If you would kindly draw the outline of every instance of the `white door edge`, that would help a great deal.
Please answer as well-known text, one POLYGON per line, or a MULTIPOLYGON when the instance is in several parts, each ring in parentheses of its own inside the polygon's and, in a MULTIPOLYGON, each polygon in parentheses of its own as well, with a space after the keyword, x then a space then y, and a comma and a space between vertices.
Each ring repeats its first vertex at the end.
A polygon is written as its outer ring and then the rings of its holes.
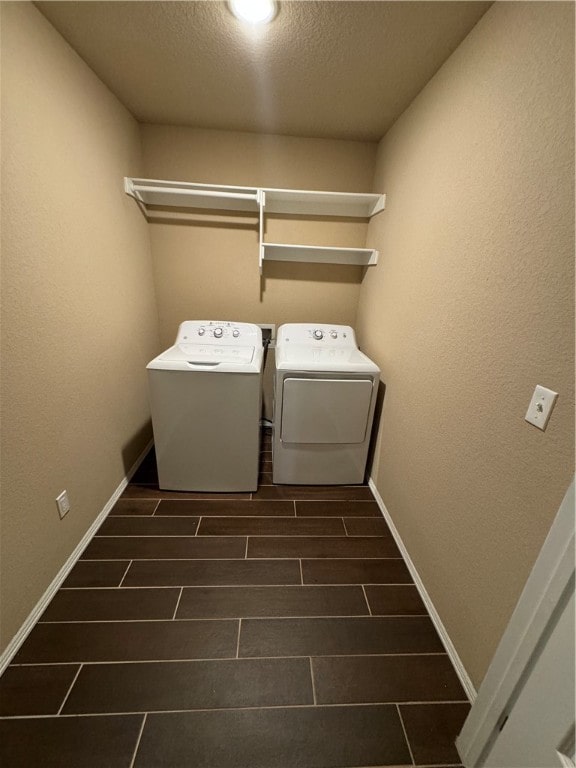
POLYGON ((463 764, 468 768, 475 768, 482 765, 482 759, 506 713, 518 685, 542 639, 553 616, 557 605, 574 577, 575 569, 574 557, 575 535, 575 492, 573 480, 564 498, 487 672, 470 713, 456 742, 463 764))

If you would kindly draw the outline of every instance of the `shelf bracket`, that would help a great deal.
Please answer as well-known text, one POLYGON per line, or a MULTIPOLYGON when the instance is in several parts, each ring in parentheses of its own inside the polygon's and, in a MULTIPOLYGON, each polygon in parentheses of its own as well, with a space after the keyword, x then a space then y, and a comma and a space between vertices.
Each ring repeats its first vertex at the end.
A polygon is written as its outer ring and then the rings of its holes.
POLYGON ((148 218, 146 206, 136 189, 132 178, 124 177, 124 189, 125 193, 133 198, 146 219, 147 221, 148 218))
POLYGON ((260 275, 262 277, 264 256, 264 213, 266 194, 263 189, 258 189, 257 196, 257 200, 259 208, 259 271, 260 275))

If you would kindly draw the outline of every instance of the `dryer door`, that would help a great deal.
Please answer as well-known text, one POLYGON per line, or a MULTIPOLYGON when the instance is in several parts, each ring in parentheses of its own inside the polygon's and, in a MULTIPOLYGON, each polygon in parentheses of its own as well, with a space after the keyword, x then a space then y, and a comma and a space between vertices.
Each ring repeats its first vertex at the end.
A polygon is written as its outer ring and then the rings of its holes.
POLYGON ((299 378, 284 378, 283 388, 281 426, 281 440, 285 443, 344 443, 348 444, 361 443, 365 440, 373 388, 373 379, 346 379, 299 378))

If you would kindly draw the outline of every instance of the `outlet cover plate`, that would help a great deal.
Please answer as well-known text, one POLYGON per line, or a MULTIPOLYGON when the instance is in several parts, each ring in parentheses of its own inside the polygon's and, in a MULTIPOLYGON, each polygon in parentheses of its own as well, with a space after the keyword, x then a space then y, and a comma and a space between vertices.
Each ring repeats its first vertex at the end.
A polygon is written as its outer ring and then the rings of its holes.
POLYGON ((537 384, 535 389, 526 414, 525 420, 542 430, 545 430, 547 424, 558 396, 558 393, 537 384))
POLYGON ((264 323, 260 324, 256 324, 262 329, 263 337, 263 341, 267 338, 269 339, 270 343, 274 343, 276 339, 276 324, 267 324, 264 323))
POLYGON ((60 518, 63 519, 70 510, 70 504, 66 489, 56 497, 56 502, 60 518))

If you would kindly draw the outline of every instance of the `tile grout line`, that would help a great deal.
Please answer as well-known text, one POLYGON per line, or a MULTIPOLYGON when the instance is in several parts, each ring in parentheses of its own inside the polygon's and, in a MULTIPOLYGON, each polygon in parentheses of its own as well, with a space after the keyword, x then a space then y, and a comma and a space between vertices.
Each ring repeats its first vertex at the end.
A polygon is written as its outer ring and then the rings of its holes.
MULTIPOLYGON (((191 514, 184 514, 138 515, 134 514, 128 515, 111 515, 109 519, 115 519, 120 518, 128 520, 148 520, 152 518, 163 520, 169 520, 175 518, 181 519, 182 517, 191 519, 198 517, 204 516, 210 519, 216 519, 220 518, 229 520, 249 518, 266 519, 280 519, 284 518, 292 520, 296 516, 298 520, 306 520, 315 519, 327 521, 332 521, 341 519, 374 521, 379 519, 374 516, 366 515, 360 515, 352 516, 312 514, 298 516, 288 513, 287 510, 281 514, 277 513, 265 514, 240 514, 220 512, 215 514, 202 511, 195 512, 191 514)), ((384 538, 393 538, 390 533, 381 533, 379 534, 354 534, 362 536, 369 535, 384 538)), ((281 503, 289 504, 289 502, 282 500, 281 503)), ((263 505, 267 502, 254 502, 263 505)))
MULTIPOLYGON (((149 498, 128 497, 124 496, 118 500, 135 502, 144 501, 159 501, 182 502, 200 502, 204 503, 219 502, 241 502, 251 500, 245 497, 238 498, 233 495, 230 499, 227 494, 211 493, 207 492, 199 497, 193 495, 182 498, 162 497, 164 496, 149 498)), ((255 499, 255 501, 276 501, 279 499, 255 499)), ((371 501, 364 499, 358 500, 341 500, 344 501, 371 501)), ((251 492, 239 492, 250 496, 251 492)), ((190 492, 191 495, 197 492, 190 492)), ((188 492, 180 492, 184 494, 188 492)))
MULTIPOLYGON (((191 584, 157 585, 153 585, 149 586, 143 585, 131 587, 123 586, 121 591, 128 591, 132 589, 143 589, 147 590, 166 589, 176 589, 182 586, 199 589, 208 587, 212 589, 221 589, 235 587, 240 588, 249 588, 253 587, 270 588, 293 586, 320 587, 324 588, 357 587, 361 588, 363 585, 385 587, 389 586, 406 587, 415 586, 411 583, 407 582, 402 583, 390 582, 355 582, 351 583, 327 582, 329 583, 297 585, 299 584, 231 584, 227 585, 217 584, 201 584, 197 585, 191 584)), ((115 586, 105 586, 93 585, 95 586, 75 587, 61 587, 59 591, 63 592, 85 590, 116 590, 121 588, 115 586)), ((378 615, 429 615, 424 611, 418 614, 413 613, 397 614, 393 613, 389 614, 374 614, 378 615)), ((264 562, 268 559, 259 558, 257 562, 264 562)), ((136 562, 151 562, 147 560, 140 560, 136 562)), ((87 562, 108 562, 106 561, 84 561, 87 562)), ((240 557, 234 561, 242 560, 240 557)), ((197 560, 191 560, 191 562, 197 562, 197 560)))
MULTIPOLYGON (((204 657, 170 658, 159 659, 153 658, 131 659, 114 659, 79 661, 42 661, 13 663, 10 667, 29 667, 62 665, 67 666, 79 664, 94 666, 102 665, 123 664, 177 663, 212 662, 236 660, 236 656, 223 656, 219 657, 204 657)), ((316 658, 371 658, 389 658, 406 657, 411 658, 447 656, 446 652, 421 652, 417 653, 403 652, 381 653, 348 652, 342 653, 316 654, 316 658)), ((309 656, 302 653, 293 655, 264 655, 237 657, 244 660, 300 659, 305 659, 309 656)), ((469 703, 468 699, 463 699, 410 701, 402 701, 401 704, 422 703, 469 703)))
POLYGON ((202 515, 201 515, 198 517, 198 521, 196 529, 194 536, 197 537, 198 537, 199 532, 202 521, 204 516, 202 515))
MULTIPOLYGON (((358 539, 383 540, 389 541, 388 537, 377 535, 353 535, 338 533, 319 533, 314 531, 310 533, 281 534, 269 533, 231 533, 197 534, 192 532, 176 533, 123 533, 101 534, 93 538, 100 540, 104 539, 151 538, 184 538, 191 539, 195 538, 199 540, 214 538, 240 538, 246 535, 263 538, 337 538, 352 542, 358 539)), ((254 517, 258 520, 274 520, 274 517, 254 517)), ((397 555, 387 559, 403 559, 397 555)), ((175 519, 182 520, 189 518, 182 516, 175 519)), ((333 518, 321 518, 325 519, 335 519, 333 518)), ((290 516, 290 520, 295 519, 290 516)))
MULTIPOLYGON (((335 533, 318 532, 311 530, 310 532, 300 533, 248 533, 234 532, 202 533, 197 536, 195 533, 153 533, 145 534, 141 533, 105 534, 93 537, 99 539, 150 538, 198 538, 198 540, 213 538, 238 538, 248 535, 264 538, 338 538, 353 541, 359 539, 380 539, 390 542, 389 538, 385 536, 369 535, 348 536, 339 531, 335 533)), ((253 517, 254 520, 292 520, 295 518, 253 517)), ((237 520, 241 518, 230 517, 225 520, 237 520)), ((392 559, 403 559, 398 554, 392 559)), ((322 520, 339 518, 319 518, 322 520)), ((189 519, 183 516, 176 519, 189 519)), ((219 518, 206 518, 211 521, 219 518)))
MULTIPOLYGON (((269 520, 274 519, 283 518, 303 520, 316 519, 327 521, 341 520, 341 516, 335 515, 300 515, 271 513, 251 513, 241 514, 220 512, 216 514, 204 512, 195 512, 189 513, 176 513, 168 515, 163 513, 156 515, 111 515, 109 520, 124 519, 136 520, 147 519, 163 520, 180 519, 190 519, 201 515, 209 519, 217 518, 232 519, 252 518, 269 520)), ((388 533, 368 534, 347 534, 352 537, 357 536, 387 538, 393 538, 388 533)), ((350 516, 351 520, 364 520, 373 521, 377 519, 373 516, 362 515, 350 516)))
POLYGON ((412 765, 416 765, 414 757, 410 743, 401 713, 399 704, 397 702, 395 705, 397 710, 400 722, 406 742, 412 763, 412 765))
POLYGON ((313 700, 314 706, 317 706, 317 700, 315 683, 314 676, 312 660, 312 659, 311 655, 309 658, 310 670, 312 684, 313 700))
MULTIPOLYGON (((95 536, 94 539, 197 539, 197 540, 223 538, 243 539, 248 534, 232 533, 219 533, 201 534, 197 537, 195 533, 107 533, 102 536, 95 536)), ((263 538, 269 534, 249 534, 252 535, 259 535, 263 538)), ((186 520, 187 518, 179 516, 178 520, 186 520)), ((334 538, 335 534, 332 535, 327 538, 334 538)), ((377 538, 375 535, 368 538, 377 538)))
POLYGON ((140 744, 148 713, 145 711, 144 715, 138 736, 135 747, 131 762, 129 768, 134 768, 136 757, 140 744))
MULTIPOLYGON (((172 621, 176 620, 176 617, 180 602, 180 601, 182 597, 184 586, 180 587, 180 592, 177 599, 176 604, 172 618, 172 621)), ((147 620, 143 620, 141 621, 145 621, 147 620)))
MULTIPOLYGON (((117 501, 169 501, 178 502, 183 501, 188 502, 192 501, 197 502, 229 501, 238 502, 249 500, 243 495, 240 499, 233 492, 229 493, 207 492, 198 497, 193 495, 198 492, 186 492, 182 491, 181 494, 185 494, 190 493, 190 496, 174 498, 170 496, 162 496, 151 498, 128 497, 124 496, 120 497, 117 501)), ((279 501, 277 500, 306 502, 317 501, 325 501, 343 503, 356 503, 361 502, 376 503, 372 493, 370 498, 348 498, 332 499, 313 496, 300 498, 260 499, 254 499, 254 501, 279 501)), ((142 484, 136 487, 152 488, 155 484, 142 484)), ((253 495, 257 492, 237 492, 244 493, 248 496, 253 495)), ((358 487, 358 486, 338 486, 343 488, 358 487)), ((278 487, 275 483, 267 487, 278 487)), ((369 489, 369 486, 360 486, 369 489)))
MULTIPOLYGON (((222 584, 199 583, 173 584, 147 584, 135 585, 128 587, 113 586, 103 587, 94 586, 78 587, 71 587, 61 588, 65 591, 77 591, 99 589, 117 590, 156 589, 160 589, 177 588, 181 586, 193 588, 199 588, 208 587, 213 588, 236 587, 276 587, 299 586, 361 586, 362 582, 343 583, 341 582, 322 582, 307 584, 299 584, 295 582, 289 583, 284 583, 264 584, 255 582, 240 584, 236 583, 222 584)), ((374 586, 413 586, 413 582, 367 582, 367 585, 374 586)), ((263 559, 257 558, 253 562, 267 562, 267 559, 263 559)), ((413 615, 428 616, 427 612, 420 614, 404 614, 407 615, 413 615)), ((237 558, 234 562, 244 562, 243 558, 237 558)), ((206 562, 200 559, 190 561, 192 562, 206 562)), ((147 560, 139 560, 136 562, 154 562, 147 560)), ((161 562, 170 562, 174 559, 169 559, 161 562)), ((82 561, 85 562, 98 562, 96 561, 82 561)))
POLYGON ((236 651, 236 659, 240 658, 239 657, 240 638, 242 623, 242 618, 239 619, 238 630, 237 644, 236 651))
MULTIPOLYGON (((130 559, 121 580, 120 581, 117 588, 123 587, 122 586, 122 585, 131 566, 134 560, 130 559)), ((92 562, 90 561, 85 561, 88 562, 92 562)))
MULTIPOLYGON (((343 556, 313 556, 304 554, 299 557, 308 560, 359 560, 363 561, 370 560, 403 560, 403 557, 388 557, 379 555, 343 556)), ((274 536, 251 534, 233 535, 224 534, 220 536, 216 535, 200 536, 196 540, 200 542, 207 539, 217 539, 228 538, 241 539, 248 535, 257 539, 273 538, 278 539, 291 539, 316 538, 316 536, 300 535, 291 536, 291 535, 274 536)), ((220 560, 218 561, 245 559, 243 557, 146 557, 141 555, 130 558, 137 561, 148 560, 220 560)), ((264 555, 254 559, 280 560, 299 559, 293 555, 273 557, 268 555, 264 555)), ((101 562, 102 558, 83 557, 79 562, 101 562)), ((184 536, 172 535, 160 537, 170 539, 197 538, 193 536, 184 536)), ((107 560, 127 560, 128 556, 119 556, 115 558, 110 556, 107 560)), ((329 535, 321 538, 333 539, 346 538, 335 535, 329 535)), ((96 537, 100 540, 111 538, 135 538, 128 536, 119 537, 96 537)), ((139 538, 158 538, 154 536, 144 536, 139 538)))
MULTIPOLYGON (((373 614, 369 603, 364 584, 359 585, 361 586, 370 616, 373 616, 373 614)), ((394 615, 400 615, 404 616, 411 615, 428 615, 426 614, 391 614, 394 615)), ((382 615, 384 614, 379 614, 382 615)))
POLYGON ((293 500, 294 512, 294 517, 297 517, 297 513, 296 500, 293 500))
POLYGON ((248 559, 248 550, 249 538, 250 538, 247 534, 246 539, 246 545, 244 559, 248 559))
MULTIPOLYGON (((200 621, 224 621, 239 620, 239 616, 194 616, 181 618, 150 618, 134 619, 130 618, 102 619, 65 619, 37 622, 43 625, 70 624, 86 624, 151 623, 171 621, 189 622, 200 621)), ((247 620, 260 620, 264 621, 322 619, 352 619, 363 618, 367 619, 374 618, 422 618, 427 614, 370 614, 362 613, 328 614, 315 613, 317 614, 304 614, 264 616, 257 614, 241 617, 247 620)), ((445 655, 446 651, 426 652, 420 655, 445 655)), ((375 655, 390 655, 388 654, 371 654, 375 655)), ((189 587, 180 587, 184 589, 189 587)))
POLYGON ((303 571, 302 563, 302 559, 300 557, 299 562, 300 572, 301 582, 301 586, 304 586, 303 571))
POLYGON ((60 716, 65 704, 69 697, 73 687, 83 667, 83 663, 80 663, 79 669, 77 671, 67 692, 57 713, 58 716, 60 716))
MULTIPOLYGON (((449 701, 399 702, 388 701, 378 702, 347 702, 311 704, 276 704, 245 706, 184 708, 185 709, 162 709, 145 711, 139 710, 132 710, 108 712, 92 712, 68 713, 60 715, 60 719, 84 717, 116 716, 129 715, 210 712, 242 711, 280 709, 297 709, 332 708, 345 707, 349 708, 372 707, 388 707, 434 705, 442 706, 448 704, 469 704, 469 700, 453 702, 449 701)), ((37 720, 54 718, 54 714, 40 714, 36 715, 6 715, 0 716, 0 721, 23 720, 37 720)), ((434 763, 429 765, 445 767, 453 765, 458 766, 462 764, 442 764, 434 763)), ((418 765, 418 768, 426 768, 426 766, 418 765)), ((375 768, 384 768, 382 765, 375 768)))
MULTIPOLYGON (((220 558, 168 557, 157 558, 135 557, 131 559, 131 563, 171 563, 178 562, 190 563, 223 562, 227 563, 250 562, 251 566, 260 563, 290 563, 300 559, 309 562, 320 562, 327 560, 359 561, 366 562, 382 560, 395 561, 400 561, 402 558, 384 558, 368 557, 360 558, 356 557, 324 558, 313 558, 303 555, 299 556, 273 557, 267 556, 246 558, 242 555, 237 557, 220 558)), ((367 582, 359 581, 351 583, 356 585, 369 584, 378 584, 382 586, 403 585, 411 585, 411 582, 367 582)), ((347 585, 341 582, 318 582, 317 586, 324 585, 347 585)), ((78 562, 87 563, 102 561, 86 559, 78 562)), ((142 586, 155 587, 155 584, 143 584, 134 586, 142 586)), ((165 586, 185 586, 182 584, 170 584, 165 586)), ((219 586, 208 583, 201 586, 219 586)), ((120 562, 126 558, 119 558, 120 562)), ((67 587, 67 589, 74 589, 74 587, 67 587)))
POLYGON ((152 513, 153 514, 149 516, 151 517, 154 517, 160 505, 161 501, 161 499, 159 499, 152 513))
MULTIPOLYGON (((375 503, 374 499, 358 498, 330 498, 316 497, 292 498, 285 496, 275 496, 268 498, 254 498, 255 493, 250 493, 248 498, 237 499, 205 498, 178 498, 151 496, 146 497, 134 496, 123 496, 118 500, 135 502, 144 501, 159 501, 182 502, 200 502, 227 501, 240 502, 253 501, 257 502, 278 501, 292 501, 308 503, 310 502, 347 503, 375 503)), ((277 487, 273 484, 265 485, 261 484, 265 487, 277 487)))
MULTIPOLYGON (((340 534, 319 534, 315 533, 309 534, 268 534, 246 533, 201 534, 197 536, 193 533, 175 533, 169 534, 163 533, 141 534, 143 533, 115 534, 107 534, 95 537, 95 539, 134 539, 132 538, 145 539, 157 538, 166 539, 196 539, 199 541, 210 539, 232 538, 237 539, 243 538, 247 535, 260 538, 338 538, 345 539, 346 537, 340 534)), ((371 536, 373 537, 356 537, 374 539, 379 537, 371 536)), ((398 557, 390 559, 402 559, 398 557)), ((222 559, 230 559, 228 558, 219 558, 222 559)))
MULTIPOLYGON (((305 503, 318 502, 326 502, 342 504, 375 504, 375 498, 345 499, 336 499, 312 497, 296 498, 285 497, 263 498, 249 499, 251 498, 225 498, 221 496, 215 498, 206 496, 197 497, 176 498, 166 497, 149 497, 143 498, 137 497, 123 496, 117 501, 128 501, 132 502, 149 501, 155 501, 159 503, 163 501, 193 503, 231 502, 238 503, 247 501, 262 502, 262 503, 283 501, 287 503, 292 502, 301 502, 305 503)), ((368 515, 379 519, 380 515, 368 515)), ((277 487, 273 484, 270 484, 265 487, 277 487)), ((254 496, 254 493, 245 492, 249 495, 254 496)), ((151 516, 149 515, 134 515, 137 516, 151 516)))

